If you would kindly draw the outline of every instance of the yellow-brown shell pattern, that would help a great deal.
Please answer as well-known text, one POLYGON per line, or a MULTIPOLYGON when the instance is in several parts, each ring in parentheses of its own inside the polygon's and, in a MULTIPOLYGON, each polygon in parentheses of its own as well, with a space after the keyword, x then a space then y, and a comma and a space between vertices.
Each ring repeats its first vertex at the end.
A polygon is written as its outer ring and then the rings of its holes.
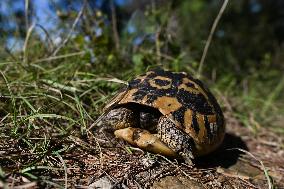
POLYGON ((127 90, 121 93, 117 103, 122 104, 132 102, 157 108, 164 115, 165 115, 175 123, 177 127, 190 135, 194 140, 197 145, 197 150, 205 154, 211 151, 221 143, 224 136, 225 128, 223 115, 220 107, 215 98, 208 89, 204 86, 200 80, 195 79, 187 74, 182 72, 173 72, 162 70, 153 70, 130 81, 127 90))

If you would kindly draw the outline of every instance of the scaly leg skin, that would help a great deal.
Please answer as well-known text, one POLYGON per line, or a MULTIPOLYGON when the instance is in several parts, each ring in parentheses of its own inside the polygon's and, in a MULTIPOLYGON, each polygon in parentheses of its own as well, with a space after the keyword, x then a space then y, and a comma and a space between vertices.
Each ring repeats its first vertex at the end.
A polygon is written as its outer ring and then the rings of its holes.
POLYGON ((189 135, 182 131, 178 129, 174 123, 168 118, 164 116, 160 118, 157 128, 158 132, 158 136, 162 142, 163 142, 171 149, 178 154, 184 159, 187 164, 192 165, 192 160, 194 159, 193 152, 194 146, 194 142, 192 138, 189 135))

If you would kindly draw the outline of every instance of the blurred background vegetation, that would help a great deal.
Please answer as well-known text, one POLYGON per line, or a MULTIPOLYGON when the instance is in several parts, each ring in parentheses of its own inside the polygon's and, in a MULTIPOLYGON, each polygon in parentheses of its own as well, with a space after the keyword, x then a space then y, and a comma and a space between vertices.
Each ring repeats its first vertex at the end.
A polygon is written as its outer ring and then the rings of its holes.
MULTIPOLYGON (((126 80, 153 67, 159 66, 176 71, 185 71, 196 76, 199 64, 209 32, 223 2, 215 0, 142 0, 138 1, 130 0, 57 0, 43 1, 21 0, 6 0, 0 2, 0 69, 2 73, 0 97, 0 113, 1 117, 9 115, 16 129, 15 134, 23 122, 28 125, 35 123, 29 119, 18 120, 17 116, 28 116, 46 113, 53 113, 57 115, 64 115, 76 120, 76 116, 81 117, 80 121, 84 128, 88 127, 88 122, 98 115, 101 106, 106 100, 109 94, 113 94, 119 88, 119 84, 107 82, 111 77, 126 80), (75 113, 64 108, 67 104, 75 113), (58 101, 64 104, 58 105, 58 101)), ((283 122, 284 104, 283 100, 284 76, 284 45, 284 1, 278 0, 241 0, 230 1, 217 27, 203 67, 201 79, 205 81, 217 96, 224 109, 229 111, 245 125, 256 131, 260 126, 268 126, 279 132, 283 133, 283 122)))

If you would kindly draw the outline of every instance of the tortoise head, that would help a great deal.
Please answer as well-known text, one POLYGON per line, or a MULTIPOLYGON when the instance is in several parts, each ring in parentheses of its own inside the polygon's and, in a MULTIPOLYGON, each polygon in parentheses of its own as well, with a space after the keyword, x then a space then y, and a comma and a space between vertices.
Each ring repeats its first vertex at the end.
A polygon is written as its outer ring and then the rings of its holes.
POLYGON ((127 108, 123 107, 119 107, 111 110, 104 115, 103 116, 97 125, 99 126, 103 126, 108 128, 111 130, 115 130, 130 127, 134 127, 139 124, 138 119, 138 118, 133 111, 127 108))

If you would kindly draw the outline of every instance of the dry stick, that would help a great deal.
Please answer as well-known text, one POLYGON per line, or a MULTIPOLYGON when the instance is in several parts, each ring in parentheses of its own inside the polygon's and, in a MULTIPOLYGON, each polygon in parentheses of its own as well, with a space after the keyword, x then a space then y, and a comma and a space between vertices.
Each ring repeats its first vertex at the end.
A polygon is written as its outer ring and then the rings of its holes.
POLYGON ((52 47, 49 49, 53 49, 54 48, 54 44, 53 41, 48 32, 42 25, 38 24, 35 25, 37 26, 44 32, 46 36, 46 40, 49 45, 49 47, 52 47))
POLYGON ((84 1, 84 4, 83 4, 81 9, 72 25, 71 29, 64 41, 59 45, 55 51, 54 51, 52 56, 55 56, 59 51, 69 40, 71 38, 72 34, 75 29, 75 28, 77 25, 83 13, 83 11, 85 7, 86 1, 84 1))
POLYGON ((174 166, 179 170, 182 172, 180 173, 182 173, 190 179, 193 180, 197 180, 195 178, 189 175, 184 171, 181 169, 179 165, 177 165, 170 160, 164 156, 159 154, 155 155, 158 156, 162 158, 169 163, 174 166))
POLYGON ((268 173, 268 171, 261 160, 257 158, 251 153, 245 150, 238 148, 232 148, 227 150, 238 150, 244 153, 245 153, 250 156, 254 159, 260 163, 261 167, 263 170, 263 171, 268 183, 268 188, 270 189, 274 188, 272 186, 272 182, 270 177, 268 173))
POLYGON ((80 51, 80 52, 71 53, 62 55, 54 56, 46 58, 36 60, 36 61, 30 63, 32 64, 44 62, 48 62, 48 61, 61 59, 70 57, 74 56, 83 55, 87 52, 84 51, 80 51))
POLYGON ((37 187, 37 182, 28 182, 30 183, 21 184, 23 185, 14 186, 11 188, 16 189, 31 188, 37 188, 36 185, 37 187))
POLYGON ((29 17, 28 13, 29 9, 29 0, 25 0, 25 16, 26 32, 27 32, 26 35, 25 41, 23 47, 23 60, 24 64, 26 64, 28 60, 27 55, 27 47, 29 39, 33 30, 35 26, 34 24, 31 26, 29 26, 29 20, 28 15, 29 17))
MULTIPOLYGON (((2 124, 7 117, 10 116, 10 113, 9 113, 3 117, 0 121, 0 126, 2 126, 2 124)), ((0 99, 2 97, 0 94, 0 99)))
POLYGON ((65 187, 63 188, 67 189, 68 187, 68 179, 67 175, 68 177, 67 171, 67 167, 61 155, 57 152, 55 153, 57 157, 58 157, 62 164, 64 169, 64 173, 65 179, 64 177, 65 183, 65 187))
POLYGON ((205 60, 208 50, 208 49, 212 40, 213 35, 220 19, 227 5, 229 0, 224 0, 223 4, 212 26, 210 33, 206 42, 206 45, 205 45, 201 60, 200 59, 200 63, 199 65, 197 77, 200 78, 200 75, 201 77, 204 61, 205 60))
POLYGON ((155 35, 155 43, 156 49, 157 63, 159 66, 161 63, 161 51, 160 47, 161 49, 160 45, 161 47, 159 38, 160 36, 161 28, 159 28, 155 35))
POLYGON ((23 60, 24 64, 27 64, 28 62, 28 56, 27 58, 28 54, 28 48, 27 48, 29 40, 34 29, 35 25, 34 24, 30 26, 27 32, 25 40, 22 51, 23 51, 23 60))
POLYGON ((113 0, 111 2, 111 9, 112 25, 113 35, 115 43, 116 50, 119 50, 120 48, 120 42, 119 35, 117 29, 117 23, 116 12, 113 0))
POLYGON ((29 17, 28 19, 29 13, 28 15, 29 7, 29 0, 25 0, 25 19, 26 31, 28 31, 29 27, 29 17))

